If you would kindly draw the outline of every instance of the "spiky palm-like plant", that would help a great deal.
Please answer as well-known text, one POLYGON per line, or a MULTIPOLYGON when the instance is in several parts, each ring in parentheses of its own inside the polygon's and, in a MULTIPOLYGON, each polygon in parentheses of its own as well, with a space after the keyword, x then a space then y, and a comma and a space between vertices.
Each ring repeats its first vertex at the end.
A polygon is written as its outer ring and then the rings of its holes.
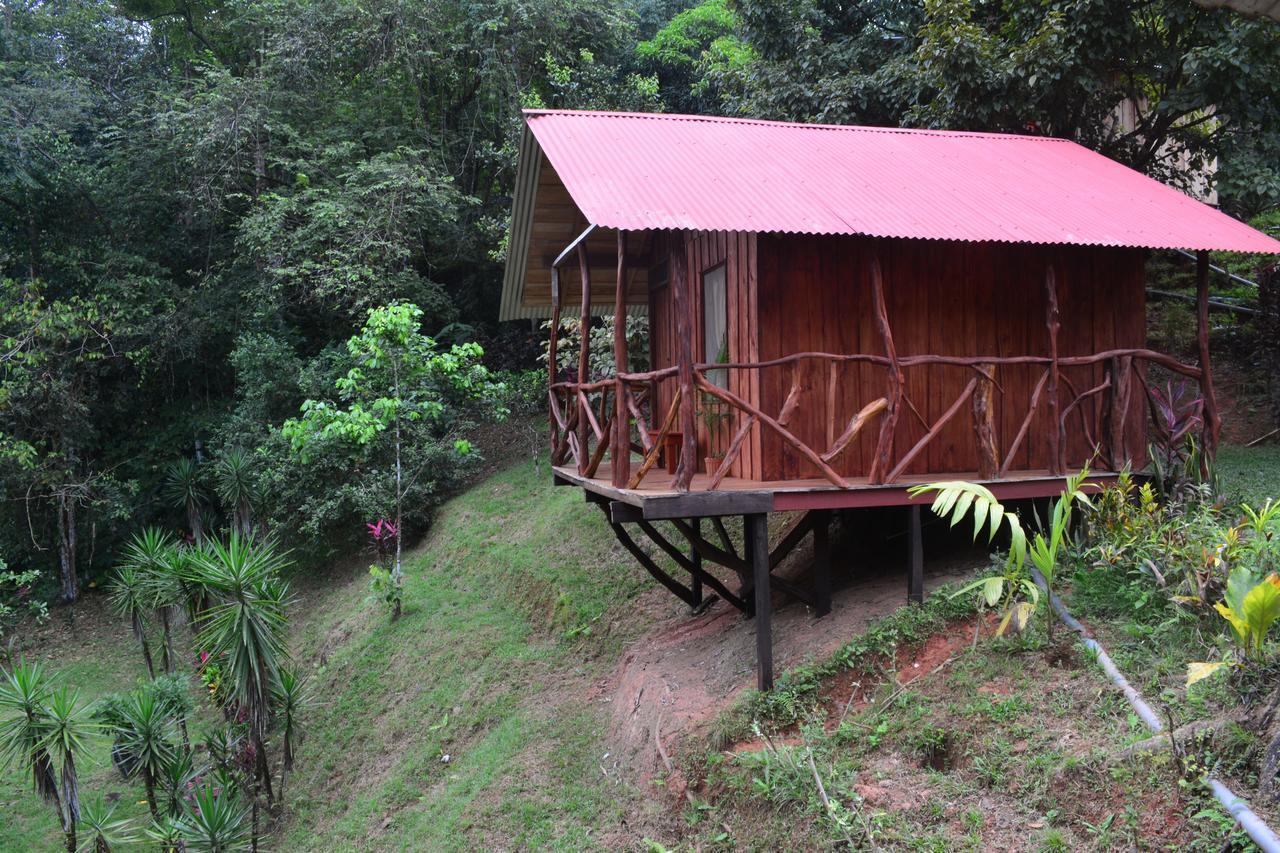
POLYGON ((86 706, 80 702, 79 690, 63 687, 50 694, 46 707, 47 723, 43 744, 56 764, 60 766, 61 786, 61 817, 68 853, 77 851, 76 832, 81 816, 76 756, 86 753, 89 737, 99 729, 99 725, 93 721, 86 706))
POLYGON ((168 466, 163 493, 164 497, 174 505, 185 511, 193 539, 198 545, 203 539, 203 528, 200 511, 207 497, 204 481, 204 473, 201 468, 193 459, 181 458, 168 466))
POLYGON ((40 664, 20 663, 17 667, 4 673, 0 685, 0 757, 6 767, 21 762, 31 771, 34 790, 62 814, 54 762, 46 742, 50 727, 47 704, 51 692, 40 664))
POLYGON ((185 848, 182 826, 176 817, 165 815, 158 818, 154 818, 144 831, 147 838, 156 844, 163 853, 177 853, 185 848))
POLYGON ((192 805, 176 822, 187 851, 194 853, 226 853, 253 849, 253 840, 248 808, 232 790, 216 789, 210 785, 203 785, 194 792, 192 805))
POLYGON ((94 799, 87 801, 83 807, 80 822, 80 853, 110 853, 114 847, 133 844, 139 841, 134 831, 134 822, 127 819, 114 819, 115 806, 106 804, 100 795, 94 799))
POLYGON ((155 604, 154 578, 161 569, 165 554, 173 544, 171 538, 160 529, 147 528, 135 535, 126 548, 122 559, 109 583, 108 590, 112 606, 117 613, 128 618, 135 638, 141 647, 149 676, 154 678, 155 673, 152 655, 145 631, 144 616, 155 604))
POLYGON ((167 767, 177 759, 178 751, 174 736, 174 722, 167 706, 155 692, 144 686, 129 693, 121 709, 122 720, 115 733, 121 745, 136 761, 137 772, 142 775, 147 800, 153 819, 159 819, 160 811, 156 795, 156 785, 163 778, 167 767))
POLYGON ((292 770, 293 762, 300 736, 300 725, 299 718, 309 704, 308 692, 306 688, 306 679, 299 676, 293 668, 281 668, 278 682, 275 686, 273 696, 282 745, 282 763, 281 768, 279 798, 283 802, 285 795, 285 788, 287 773, 292 770))
POLYGON ((271 541, 253 542, 233 531, 226 542, 211 540, 192 556, 188 578, 207 592, 211 604, 204 613, 199 643, 219 660, 231 700, 245 713, 258 760, 256 778, 266 786, 268 801, 274 800, 265 749, 266 732, 270 721, 273 694, 288 656, 286 641, 288 587, 279 577, 289 560, 271 541))
POLYGON ((252 535, 252 501, 255 491, 252 476, 253 467, 251 457, 242 450, 234 449, 226 452, 215 464, 215 480, 217 492, 225 510, 232 516, 234 529, 242 536, 247 538, 252 535))

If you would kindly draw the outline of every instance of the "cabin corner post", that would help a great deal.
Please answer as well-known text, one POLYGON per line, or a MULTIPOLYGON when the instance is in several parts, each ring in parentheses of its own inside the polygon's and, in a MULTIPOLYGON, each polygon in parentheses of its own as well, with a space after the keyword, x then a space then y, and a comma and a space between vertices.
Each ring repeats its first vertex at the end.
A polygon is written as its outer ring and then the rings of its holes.
POLYGON ((1203 400, 1204 418, 1202 473, 1207 474, 1207 463, 1216 455, 1221 429, 1221 418, 1217 406, 1210 359, 1209 322, 1209 297, 1208 288, 1209 258, 1207 250, 1199 250, 1196 255, 1197 317, 1197 338, 1200 367, 1200 383, 1203 400))
POLYGON ((896 428, 903 399, 905 378, 898 360, 887 311, 882 272, 878 256, 873 250, 868 260, 869 271, 876 325, 888 360, 888 390, 886 395, 888 406, 883 419, 869 478, 871 485, 884 484, 890 471, 896 428))
MULTIPOLYGON (((562 440, 567 444, 567 435, 562 436, 557 418, 557 406, 555 386, 558 376, 558 338, 561 315, 559 269, 553 264, 551 268, 551 289, 552 309, 548 345, 548 378, 549 410, 548 414, 551 443, 551 465, 560 465, 563 461, 563 454, 560 448, 562 440)), ((567 434, 567 424, 564 430, 567 434)))
POLYGON ((623 374, 628 371, 627 323, 627 269, 626 264, 627 232, 619 229, 617 233, 617 259, 614 326, 614 353, 616 382, 614 426, 611 437, 612 445, 610 454, 611 462, 612 485, 617 488, 625 488, 630 480, 630 427, 628 405, 628 389, 623 374))
POLYGON ((675 479, 676 490, 688 492, 697 464, 693 355, 692 350, 692 320, 690 292, 690 269, 683 232, 676 232, 676 249, 673 254, 670 280, 676 324, 677 346, 677 368, 679 403, 679 428, 682 435, 682 447, 675 479))
MULTIPOLYGON (((591 306, 590 271, 584 240, 576 247, 582 287, 579 335, 579 349, 578 386, 587 383, 589 376, 590 328, 591 306)), ((590 464, 589 457, 587 452, 591 418, 589 401, 580 386, 576 394, 578 409, 577 431, 579 451, 578 458, 578 474, 585 474, 590 464)))
POLYGON ((1060 371, 1058 345, 1058 336, 1061 324, 1055 268, 1051 263, 1046 267, 1044 284, 1046 296, 1046 324, 1048 335, 1050 362, 1048 368, 1048 379, 1046 391, 1050 417, 1048 460, 1049 474, 1061 476, 1064 472, 1064 465, 1062 455, 1064 432, 1060 409, 1059 387, 1060 371))

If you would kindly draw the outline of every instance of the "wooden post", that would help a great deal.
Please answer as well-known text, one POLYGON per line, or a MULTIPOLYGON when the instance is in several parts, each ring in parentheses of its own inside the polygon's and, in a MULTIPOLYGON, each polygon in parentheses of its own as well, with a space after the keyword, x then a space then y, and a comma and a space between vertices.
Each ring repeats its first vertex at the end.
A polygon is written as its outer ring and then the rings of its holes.
MULTIPOLYGON (((703 584, 701 576, 695 572, 691 574, 691 587, 693 595, 692 609, 696 611, 701 609, 704 603, 703 584)), ((691 544, 689 558, 692 564, 698 568, 702 569, 702 554, 691 544)), ((690 518, 690 525, 697 536, 701 537, 701 517, 690 518)))
POLYGON ((1046 269, 1045 282, 1047 305, 1046 322, 1049 340, 1049 353, 1050 357, 1049 376, 1046 391, 1051 424, 1048 432, 1049 448, 1048 468, 1051 475, 1062 476, 1065 467, 1062 456, 1063 437, 1063 426, 1060 414, 1058 334, 1060 329, 1060 315, 1054 266, 1050 264, 1046 269))
POLYGON ((921 508, 920 504, 911 504, 909 508, 909 560, 908 601, 917 604, 923 603, 923 554, 921 508))
MULTIPOLYGON (((552 387, 556 382, 558 377, 557 359, 558 355, 558 340, 561 315, 559 277, 559 270, 553 265, 551 271, 551 287, 552 311, 548 350, 548 383, 549 393, 554 394, 552 387)), ((551 441, 551 465, 560 465, 563 461, 563 452, 559 450, 562 444, 554 404, 549 406, 549 414, 551 441)))
POLYGON ((756 634, 758 689, 764 693, 773 689, 770 570, 770 557, 768 544, 767 513, 744 515, 744 536, 748 559, 752 567, 754 610, 756 634))
POLYGON ((875 321, 889 362, 888 373, 887 411, 883 419, 869 478, 871 484, 883 484, 891 466, 896 427, 900 415, 905 379, 898 361, 888 317, 881 269, 877 255, 873 252, 869 259, 869 266, 875 321))
POLYGON ((626 261, 627 241, 627 232, 619 230, 617 234, 617 271, 615 296, 614 343, 615 371, 618 376, 615 394, 615 413, 610 456, 611 460, 612 485, 616 488, 625 488, 630 478, 630 425, 626 383, 620 375, 628 370, 628 355, 626 331, 627 275, 626 261))
POLYGON ((675 232, 676 251, 672 257, 670 286, 672 291, 676 323, 678 388, 680 392, 679 421, 682 443, 681 455, 675 477, 675 486, 678 491, 688 491, 697 466, 697 432, 695 420, 695 401, 692 344, 692 316, 690 298, 690 275, 683 232, 675 232))
POLYGON ((814 540, 814 552, 813 575, 814 594, 817 604, 815 610, 818 617, 826 616, 831 610, 830 542, 829 536, 830 510, 816 510, 813 532, 814 540))
POLYGON ((1207 250, 1198 250, 1196 258, 1197 309, 1197 337, 1201 375, 1200 382, 1203 399, 1204 417, 1202 474, 1207 474, 1207 463, 1216 455, 1221 429, 1221 420, 1216 401, 1210 361, 1209 339, 1208 283, 1209 259, 1207 250))
POLYGON ((979 465, 979 478, 983 480, 992 480, 998 478, 999 468, 999 455, 997 445, 997 432, 994 413, 994 387, 995 363, 984 363, 977 366, 980 376, 972 400, 973 414, 979 465))
MULTIPOLYGON (((577 252, 582 288, 579 335, 580 339, 580 346, 578 372, 578 383, 585 384, 589 377, 590 322, 591 312, 590 271, 585 245, 585 241, 581 241, 577 248, 577 252)), ((589 411, 589 405, 584 394, 578 393, 579 415, 577 429, 579 451, 578 462, 578 474, 585 474, 589 461, 588 440, 591 433, 589 425, 594 416, 589 411)))
POLYGON ((1130 462, 1132 457, 1126 441, 1127 420, 1132 400, 1132 386, 1133 356, 1120 356, 1110 359, 1108 368, 1110 384, 1109 404, 1106 411, 1107 425, 1108 456, 1113 471, 1120 471, 1130 462))

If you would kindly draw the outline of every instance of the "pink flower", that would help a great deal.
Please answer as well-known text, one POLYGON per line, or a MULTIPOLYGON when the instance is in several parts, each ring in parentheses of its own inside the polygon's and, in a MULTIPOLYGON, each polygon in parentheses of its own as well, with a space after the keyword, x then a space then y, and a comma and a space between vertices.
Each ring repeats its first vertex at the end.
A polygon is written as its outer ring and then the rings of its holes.
POLYGON ((200 651, 200 661, 201 665, 205 664, 208 660, 210 656, 210 653, 206 651, 200 651))

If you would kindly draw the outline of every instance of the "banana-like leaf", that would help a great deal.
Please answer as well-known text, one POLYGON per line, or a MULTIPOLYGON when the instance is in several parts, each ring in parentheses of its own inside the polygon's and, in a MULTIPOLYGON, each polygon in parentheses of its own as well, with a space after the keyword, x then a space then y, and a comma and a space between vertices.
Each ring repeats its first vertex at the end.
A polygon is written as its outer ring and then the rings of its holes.
POLYGON ((1198 682, 1212 675, 1222 668, 1231 666, 1230 661, 1214 661, 1212 662, 1194 662, 1188 663, 1187 668, 1186 687, 1189 687, 1198 682))

